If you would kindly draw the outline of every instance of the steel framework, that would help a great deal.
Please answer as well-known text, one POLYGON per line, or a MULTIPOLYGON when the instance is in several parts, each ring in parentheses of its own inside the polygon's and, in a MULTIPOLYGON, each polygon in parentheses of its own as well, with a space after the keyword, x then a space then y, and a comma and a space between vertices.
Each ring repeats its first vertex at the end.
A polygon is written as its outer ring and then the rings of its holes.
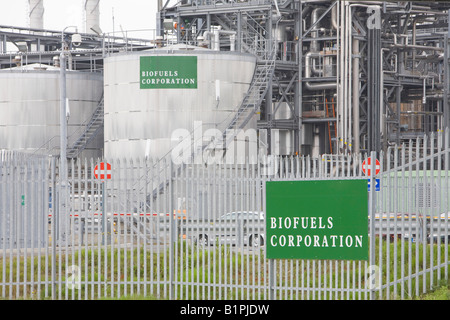
MULTIPOLYGON (((260 143, 268 154, 291 155, 312 155, 354 153, 385 150, 395 143, 407 143, 409 139, 444 130, 449 124, 448 96, 449 92, 449 3, 444 1, 422 2, 347 1, 313 0, 309 1, 289 0, 199 0, 165 1, 160 0, 156 32, 150 40, 114 35, 82 34, 82 46, 74 47, 67 40, 68 50, 71 54, 69 69, 102 72, 104 55, 124 50, 142 50, 154 48, 165 41, 202 45, 206 44, 217 50, 235 50, 255 54, 258 58, 254 81, 247 97, 226 129, 237 129, 251 117, 257 117, 260 143)), ((41 29, 0 26, 0 69, 10 68, 20 64, 44 63, 51 65, 61 46, 61 32, 41 29), (8 51, 10 43, 18 47, 16 52, 8 51)), ((66 39, 74 35, 71 30, 65 33, 66 39)))
MULTIPOLYGON (((394 143, 408 142, 408 139, 443 130, 449 123, 448 107, 449 73, 448 35, 449 29, 448 9, 450 5, 445 2, 318 1, 277 0, 184 0, 171 7, 170 1, 160 2, 158 33, 161 37, 176 37, 177 41, 198 44, 203 33, 221 30, 236 33, 235 50, 247 51, 252 43, 265 39, 276 42, 275 70, 268 84, 267 93, 258 110, 260 137, 267 142, 269 154, 296 154, 309 155, 353 153, 385 150, 394 143)), ((230 50, 231 44, 221 40, 220 50, 230 50)))

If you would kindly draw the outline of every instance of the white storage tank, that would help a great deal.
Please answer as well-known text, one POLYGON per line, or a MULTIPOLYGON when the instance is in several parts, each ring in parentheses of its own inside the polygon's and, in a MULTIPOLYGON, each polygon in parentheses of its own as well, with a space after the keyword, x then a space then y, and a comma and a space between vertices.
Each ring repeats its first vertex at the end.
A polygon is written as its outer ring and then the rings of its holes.
MULTIPOLYGON (((0 70, 0 149, 12 150, 35 154, 47 154, 59 155, 60 120, 59 116, 60 104, 60 94, 59 85, 60 71, 59 67, 40 64, 33 64, 0 70)), ((68 137, 68 150, 83 133, 102 97, 103 87, 103 76, 99 73, 72 71, 67 70, 67 99, 70 112, 67 129, 68 137)), ((103 135, 101 132, 78 157, 101 157, 103 149, 103 135)))
MULTIPOLYGON (((212 128, 223 130, 230 121, 241 103, 251 83, 255 69, 256 59, 253 55, 229 51, 224 52, 186 45, 175 45, 167 47, 133 53, 117 54, 107 57, 104 64, 105 94, 105 157, 110 159, 127 157, 140 158, 147 156, 154 158, 161 158, 169 153, 176 144, 172 137, 177 130, 193 133, 196 125, 197 137, 212 128)), ((256 117, 246 127, 256 129, 256 117)))

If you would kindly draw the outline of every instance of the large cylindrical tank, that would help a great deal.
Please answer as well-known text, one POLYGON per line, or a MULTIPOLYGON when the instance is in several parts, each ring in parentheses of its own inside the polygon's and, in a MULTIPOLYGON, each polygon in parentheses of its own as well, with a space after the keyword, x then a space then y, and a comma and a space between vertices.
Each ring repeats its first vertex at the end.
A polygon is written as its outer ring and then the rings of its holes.
MULTIPOLYGON (((0 70, 0 149, 5 149, 37 154, 59 154, 60 119, 59 115, 60 105, 60 69, 57 67, 38 64, 0 70)), ((68 108, 70 112, 68 120, 68 150, 85 131, 88 124, 102 97, 103 87, 103 74, 96 73, 72 71, 67 71, 66 81, 68 108)), ((79 156, 84 157, 97 157, 102 156, 103 142, 103 135, 101 131, 100 133, 79 156)))
MULTIPOLYGON (((192 139, 201 137, 210 129, 223 130, 231 120, 248 90, 255 70, 256 58, 252 55, 230 51, 224 52, 196 47, 188 47, 184 45, 174 46, 133 53, 118 54, 107 57, 104 64, 105 94, 105 157, 112 158, 132 157, 139 158, 146 156, 159 159, 168 154, 176 144, 173 138, 174 133, 181 130, 193 134, 195 125, 196 135, 192 139)), ((252 128, 256 130, 256 116, 245 129, 252 128)))

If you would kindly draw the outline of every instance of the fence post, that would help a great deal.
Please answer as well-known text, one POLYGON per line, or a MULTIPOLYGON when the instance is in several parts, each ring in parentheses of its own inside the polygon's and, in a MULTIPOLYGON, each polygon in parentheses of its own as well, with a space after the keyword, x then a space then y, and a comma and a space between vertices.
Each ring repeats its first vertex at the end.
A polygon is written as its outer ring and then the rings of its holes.
POLYGON ((169 226, 170 239, 169 252, 169 279, 170 283, 169 288, 169 295, 171 300, 174 300, 175 285, 174 280, 175 267, 174 264, 174 254, 176 254, 176 251, 174 247, 176 242, 175 238, 176 222, 176 218, 173 201, 173 162, 169 158, 169 166, 168 164, 169 171, 168 196, 170 221, 169 226))
POLYGON ((51 249, 52 247, 51 256, 51 296, 52 300, 56 300, 56 243, 57 231, 56 214, 58 205, 57 201, 56 180, 55 168, 56 166, 56 158, 52 156, 51 161, 51 179, 52 193, 51 204, 52 208, 51 229, 51 249))
MULTIPOLYGON (((376 205, 375 196, 375 181, 376 159, 376 152, 372 150, 370 156, 371 158, 370 173, 369 177, 371 186, 369 193, 369 213, 370 229, 369 264, 369 269, 371 269, 370 267, 375 265, 375 242, 376 244, 375 235, 375 209, 376 211, 375 203, 376 205)), ((369 300, 374 300, 375 296, 375 292, 376 288, 373 286, 369 286, 370 292, 369 300)))
MULTIPOLYGON (((274 178, 276 173, 276 168, 278 168, 278 159, 269 155, 265 158, 265 163, 268 163, 266 169, 268 168, 271 175, 266 175, 265 183, 263 183, 263 199, 264 212, 266 212, 266 199, 267 201, 266 192, 266 182, 271 180, 271 178, 274 178), (271 160, 273 161, 266 161, 271 160)), ((269 289, 269 300, 275 300, 275 283, 276 279, 275 270, 275 260, 270 258, 268 262, 269 264, 269 279, 268 283, 269 289)), ((266 241, 267 243, 267 238, 266 241)))
POLYGON ((274 263, 274 259, 269 259, 269 300, 274 300, 275 298, 275 280, 274 263))

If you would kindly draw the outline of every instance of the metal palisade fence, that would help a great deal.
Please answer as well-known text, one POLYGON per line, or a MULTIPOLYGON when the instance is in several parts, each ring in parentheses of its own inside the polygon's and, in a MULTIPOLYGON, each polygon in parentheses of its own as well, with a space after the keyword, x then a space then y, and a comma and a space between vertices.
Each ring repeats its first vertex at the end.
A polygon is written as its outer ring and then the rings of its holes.
MULTIPOLYGON (((386 153, 365 155, 335 155, 318 158, 302 157, 262 157, 232 164, 222 163, 197 164, 187 163, 177 167, 171 162, 132 159, 76 160, 68 163, 68 181, 59 181, 58 158, 30 158, 2 152, 0 168, 0 297, 8 299, 95 299, 139 295, 173 299, 406 299, 420 295, 448 278, 449 141, 448 132, 410 141, 406 145, 390 147, 386 153), (266 234, 266 181, 349 180, 367 180, 369 259, 363 260, 267 259, 266 250, 271 241, 266 234)), ((327 193, 320 197, 327 202, 327 193)))

